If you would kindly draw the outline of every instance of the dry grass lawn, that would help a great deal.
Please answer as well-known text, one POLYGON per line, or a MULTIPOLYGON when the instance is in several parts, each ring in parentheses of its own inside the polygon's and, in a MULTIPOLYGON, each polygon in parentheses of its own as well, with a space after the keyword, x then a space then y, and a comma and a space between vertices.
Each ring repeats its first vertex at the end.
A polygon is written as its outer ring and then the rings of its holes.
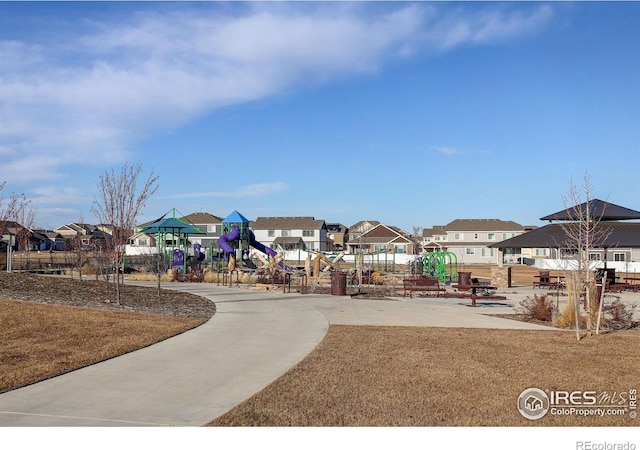
POLYGON ((522 417, 516 407, 517 398, 524 389, 531 387, 553 390, 588 390, 619 392, 640 387, 640 362, 637 351, 640 343, 640 333, 633 331, 614 333, 576 341, 573 333, 505 330, 332 326, 324 340, 303 362, 256 395, 212 422, 213 426, 637 426, 638 422, 627 415, 623 417, 546 416, 536 422, 522 417))
POLYGON ((204 322, 203 319, 176 317, 166 315, 111 311, 89 308, 47 304, 0 298, 0 393, 20 387, 147 346, 192 328, 204 322))
MULTIPOLYGON (((536 387, 545 390, 593 390, 611 393, 640 388, 640 331, 634 330, 611 333, 576 341, 574 332, 552 332, 437 328, 332 326, 324 340, 306 359, 262 391, 212 422, 213 426, 612 426, 637 426, 639 418, 614 417, 547 416, 537 422, 524 419, 516 408, 517 397, 525 388, 536 387)), ((41 302, 0 299, 0 393, 146 346, 191 328, 207 320, 213 314, 205 301, 202 305, 163 293, 164 303, 155 309, 166 314, 150 314, 147 309, 155 305, 147 291, 132 292, 126 305, 146 309, 136 312, 105 309, 104 294, 87 282, 75 284, 63 279, 9 276, 0 277, 0 294, 14 298, 39 297, 41 302), (183 309, 200 315, 185 318, 183 309), (81 301, 91 307, 67 306, 81 301), (169 314, 174 307, 178 316, 169 314)))

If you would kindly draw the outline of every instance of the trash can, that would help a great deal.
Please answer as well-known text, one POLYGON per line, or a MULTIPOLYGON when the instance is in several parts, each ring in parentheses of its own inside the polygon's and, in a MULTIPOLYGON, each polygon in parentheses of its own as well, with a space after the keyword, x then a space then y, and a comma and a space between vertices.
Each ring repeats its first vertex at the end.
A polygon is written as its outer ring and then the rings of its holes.
POLYGON ((471 284, 471 272, 458 272, 458 284, 461 285, 467 285, 471 284))
POLYGON ((331 273, 331 295, 342 296, 346 296, 346 287, 347 273, 335 271, 331 273))

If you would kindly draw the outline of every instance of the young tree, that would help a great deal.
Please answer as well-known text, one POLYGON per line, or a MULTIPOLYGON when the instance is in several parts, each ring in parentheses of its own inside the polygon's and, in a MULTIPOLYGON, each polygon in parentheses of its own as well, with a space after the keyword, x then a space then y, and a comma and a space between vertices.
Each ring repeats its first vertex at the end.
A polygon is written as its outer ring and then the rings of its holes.
POLYGON ((94 199, 92 211, 100 222, 112 228, 111 245, 106 247, 111 261, 116 269, 115 283, 116 297, 116 303, 121 305, 121 281, 118 270, 122 265, 124 259, 126 246, 130 238, 133 234, 137 216, 145 205, 147 200, 154 194, 158 187, 157 182, 158 178, 152 171, 144 182, 140 182, 141 169, 140 165, 131 166, 126 162, 117 173, 113 168, 104 172, 97 183, 98 197, 94 199))
POLYGON ((593 211, 593 204, 591 178, 588 174, 585 174, 583 185, 584 200, 575 184, 571 180, 569 194, 563 197, 563 202, 569 214, 571 220, 562 225, 565 236, 565 246, 571 251, 574 265, 570 275, 570 281, 573 288, 570 293, 569 304, 574 310, 577 340, 580 340, 580 296, 585 295, 585 305, 588 312, 586 319, 588 331, 591 335, 592 327, 592 320, 596 312, 600 313, 601 309, 596 307, 598 300, 594 294, 595 281, 592 264, 589 258, 590 250, 597 247, 604 247, 605 242, 611 231, 601 224, 605 211, 593 211))
POLYGON ((26 258, 26 269, 29 270, 30 262, 32 228, 34 227, 36 216, 36 211, 27 199, 22 195, 13 219, 16 223, 21 224, 16 235, 16 240, 18 245, 18 249, 22 251, 26 258))
MULTIPOLYGON (((35 211, 30 209, 29 216, 30 224, 25 225, 18 220, 22 214, 24 215, 30 202, 26 198, 24 194, 12 194, 5 204, 3 197, 0 197, 0 242, 4 234, 7 233, 7 223, 11 221, 28 228, 32 226, 35 219, 35 211)), ((18 227, 16 240, 24 235, 23 228, 18 227)), ((10 250, 9 248, 7 259, 7 270, 10 270, 10 250)), ((0 192, 5 188, 5 182, 4 182, 0 184, 0 192)), ((13 243, 7 242, 8 248, 13 243)), ((28 230, 26 235, 28 240, 28 230)), ((26 220, 27 216, 22 218, 26 220)))

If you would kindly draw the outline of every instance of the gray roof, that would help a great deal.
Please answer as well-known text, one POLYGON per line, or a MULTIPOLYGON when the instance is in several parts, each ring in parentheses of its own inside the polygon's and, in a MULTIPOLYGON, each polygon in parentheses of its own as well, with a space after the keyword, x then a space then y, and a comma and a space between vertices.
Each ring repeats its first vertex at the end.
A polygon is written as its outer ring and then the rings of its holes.
POLYGON ((589 216, 603 221, 622 220, 635 220, 640 219, 640 212, 597 199, 594 199, 589 201, 543 217, 539 220, 552 221, 550 220, 573 221, 579 220, 582 217, 586 217, 588 211, 589 216))
POLYGON ((498 219, 456 219, 448 224, 444 227, 447 232, 454 231, 524 231, 524 226, 512 221, 505 221, 498 219))
POLYGON ((298 229, 321 229, 326 228, 325 220, 317 220, 313 217, 306 217, 259 217, 249 225, 255 230, 298 229))
MULTIPOLYGON (((488 246, 494 248, 562 248, 573 247, 566 240, 565 227, 570 226, 566 224, 550 224, 517 236, 488 246)), ((634 222, 622 223, 624 222, 600 222, 595 230, 602 230, 603 233, 610 232, 600 247, 612 248, 615 247, 640 247, 640 223, 634 222)))
POLYGON ((206 212, 195 212, 185 216, 181 219, 195 225, 206 224, 221 224, 223 219, 206 212))

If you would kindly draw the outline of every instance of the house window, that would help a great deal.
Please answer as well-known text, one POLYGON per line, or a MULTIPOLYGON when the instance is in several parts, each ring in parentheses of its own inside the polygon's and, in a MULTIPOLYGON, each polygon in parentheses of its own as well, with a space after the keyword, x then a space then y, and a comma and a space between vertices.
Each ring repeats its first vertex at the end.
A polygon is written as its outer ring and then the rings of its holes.
POLYGON ((269 238, 270 237, 275 237, 275 230, 268 230, 267 234, 269 238))
POLYGON ((382 244, 375 244, 374 246, 374 250, 376 253, 381 252, 385 252, 386 248, 386 245, 382 244))
POLYGON ((488 233, 487 238, 487 239, 491 241, 495 240, 495 233, 488 233))
POLYGON ((613 254, 613 260, 619 262, 625 262, 626 260, 626 253, 620 253, 618 252, 613 254))
POLYGON ((281 237, 290 237, 291 235, 291 230, 281 230, 281 237))
POLYGON ((492 248, 483 248, 482 251, 482 256, 485 257, 493 257, 494 255, 494 249, 492 248))
POLYGON ((148 246, 148 239, 139 239, 138 241, 138 245, 141 246, 148 246))
POLYGON ((505 240, 516 236, 516 233, 514 232, 510 232, 512 233, 503 233, 503 240, 505 240))
POLYGON ((475 255, 475 248, 465 248, 465 254, 468 255, 475 255))
POLYGON ((394 248, 395 253, 398 254, 406 254, 407 252, 407 246, 405 245, 396 245, 394 248))
POLYGON ((601 256, 600 253, 589 253, 589 260, 592 261, 599 261, 601 260, 601 256))
POLYGON ((212 233, 217 233, 218 229, 218 226, 216 225, 207 225, 207 233, 209 233, 214 234, 212 233))
POLYGON ((315 230, 303 230, 303 237, 314 237, 315 235, 315 230))
POLYGON ((474 240, 478 240, 479 238, 479 233, 474 233, 474 240))
POLYGON ((454 233, 454 240, 462 240, 463 236, 463 234, 461 233, 454 233))
POLYGON ((536 248, 535 251, 535 256, 547 256, 547 250, 549 249, 543 248, 536 248))

